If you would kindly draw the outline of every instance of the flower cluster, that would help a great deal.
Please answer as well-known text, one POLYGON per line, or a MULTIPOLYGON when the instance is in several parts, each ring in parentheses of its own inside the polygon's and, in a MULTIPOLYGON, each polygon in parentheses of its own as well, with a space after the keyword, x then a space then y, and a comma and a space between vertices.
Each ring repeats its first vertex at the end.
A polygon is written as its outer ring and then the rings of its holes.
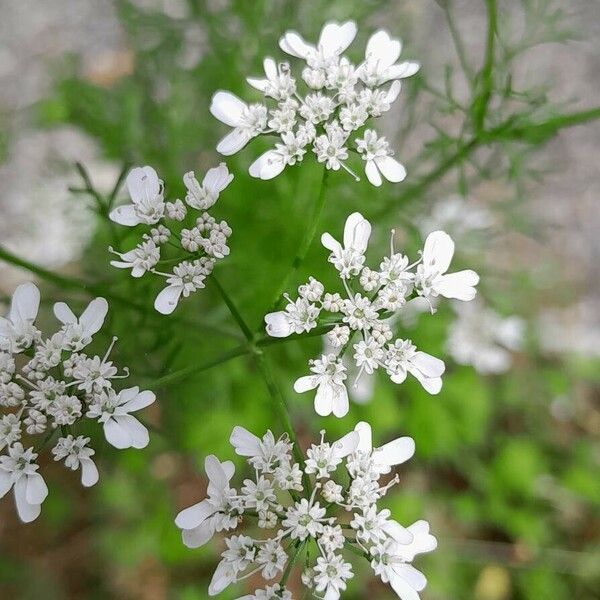
POLYGON ((466 301, 474 299, 479 276, 471 269, 447 274, 454 251, 454 243, 448 235, 441 231, 432 232, 427 238, 419 259, 411 264, 408 257, 395 251, 392 231, 390 255, 383 258, 377 271, 365 266, 365 254, 371 232, 371 224, 359 213, 353 213, 346 219, 343 244, 326 232, 321 239, 323 246, 331 252, 329 260, 339 273, 346 296, 325 292, 324 286, 314 278, 298 288, 299 297, 295 300, 288 296, 285 310, 267 314, 265 318, 267 333, 276 338, 310 331, 320 324, 332 324, 331 320, 319 322, 323 311, 332 314, 335 325, 327 334, 327 341, 333 351, 309 362, 311 374, 298 379, 293 387, 300 393, 317 388, 314 404, 316 412, 323 416, 332 414, 342 418, 349 410, 348 394, 346 386, 347 368, 342 360, 351 344, 359 379, 363 374, 371 375, 379 368, 384 369, 394 383, 402 383, 410 372, 430 394, 438 394, 442 385, 441 377, 445 369, 443 361, 417 349, 410 339, 395 339, 392 330, 394 317, 410 302, 418 299, 429 303, 438 296, 466 301), (356 333, 362 338, 353 343, 356 333))
POLYGON ((277 440, 269 430, 261 439, 242 427, 234 427, 230 440, 237 454, 246 458, 256 476, 244 480, 239 491, 230 485, 236 467, 229 461, 222 462, 212 454, 205 459, 205 470, 209 481, 206 499, 180 512, 174 521, 181 530, 184 544, 193 549, 208 542, 216 532, 236 530, 244 521, 251 521, 255 532, 264 531, 251 536, 252 531, 229 535, 208 589, 209 596, 216 595, 233 583, 259 574, 267 586, 244 596, 243 600, 291 599, 293 594, 285 587, 294 564, 303 564, 302 582, 319 597, 336 600, 354 574, 350 559, 360 554, 369 561, 374 572, 404 600, 415 600, 426 584, 426 577, 411 564, 416 555, 434 550, 437 544, 426 521, 418 521, 406 528, 390 518, 390 510, 378 508, 377 503, 398 481, 398 476, 389 477, 393 467, 411 459, 415 449, 414 441, 408 437, 398 438, 379 448, 372 448, 371 427, 362 421, 354 430, 333 443, 324 441, 324 431, 319 443, 311 445, 301 462, 294 462, 294 447, 285 434, 277 440))
POLYGON ((163 183, 153 168, 148 166, 132 169, 126 181, 131 203, 114 209, 110 214, 110 220, 125 226, 145 225, 149 230, 143 234, 142 241, 133 249, 123 253, 109 249, 121 259, 111 261, 111 265, 118 268, 131 269, 131 276, 138 278, 149 272, 165 277, 167 285, 156 297, 154 305, 156 310, 165 315, 174 311, 181 297, 187 298, 192 292, 205 287, 205 279, 212 271, 216 262, 229 254, 228 239, 232 232, 226 221, 217 222, 207 211, 216 203, 220 194, 233 179, 224 162, 207 172, 201 184, 192 172, 185 173, 183 179, 186 189, 185 203, 178 198, 172 202, 165 201, 163 183), (161 253, 168 244, 182 249, 186 254, 161 260, 161 253), (159 270, 159 265, 176 263, 170 274, 159 270))
POLYGON ((102 326, 109 306, 104 298, 94 298, 78 318, 64 302, 54 304, 54 314, 62 324, 60 330, 46 339, 35 326, 40 300, 39 290, 33 283, 27 283, 16 287, 8 316, 0 318, 0 449, 5 453, 0 456, 0 498, 13 489, 18 515, 26 523, 38 518, 48 489, 36 463, 38 452, 58 434, 52 450, 55 461, 62 461, 71 471, 81 469, 81 482, 86 488, 98 482, 98 471, 93 461, 94 450, 89 446, 90 438, 72 434, 73 427, 85 417, 102 423, 106 440, 117 448, 144 448, 148 443, 148 431, 131 413, 146 407, 155 401, 154 393, 134 387, 117 392, 113 387, 114 380, 129 376, 126 368, 122 374, 108 357, 117 338, 114 338, 103 358, 83 352, 102 326), (25 437, 43 436, 38 445, 26 448, 23 444, 25 437))
POLYGON ((478 302, 474 302, 467 305, 455 305, 457 317, 450 327, 447 344, 448 352, 457 363, 465 365, 472 365, 481 375, 505 373, 510 368, 512 361, 512 353, 522 348, 525 329, 524 321, 519 317, 515 316, 503 317, 491 309, 478 302))
POLYGON ((380 186, 384 178, 391 182, 401 182, 406 176, 405 168, 394 158, 387 139, 366 126, 370 118, 376 118, 387 112, 400 93, 401 79, 415 74, 420 66, 414 62, 397 62, 401 52, 401 42, 380 29, 368 41, 363 62, 356 66, 342 55, 356 37, 356 23, 349 21, 342 24, 330 22, 323 27, 317 45, 307 43, 297 32, 288 31, 279 39, 279 46, 287 54, 305 61, 300 81, 293 76, 288 62, 278 63, 269 56, 264 61, 265 78, 247 78, 249 84, 261 92, 272 104, 268 105, 266 101, 248 104, 230 92, 220 91, 214 95, 210 110, 216 118, 234 129, 218 143, 217 150, 224 155, 231 155, 239 151, 252 139, 260 135, 274 135, 280 138, 273 148, 261 155, 249 168, 250 175, 263 179, 275 178, 289 165, 295 165, 303 160, 308 150, 312 150, 318 161, 331 170, 344 169, 359 180, 347 163, 351 151, 358 153, 364 160, 366 177, 374 186, 380 186), (306 91, 300 95, 302 83, 306 91))

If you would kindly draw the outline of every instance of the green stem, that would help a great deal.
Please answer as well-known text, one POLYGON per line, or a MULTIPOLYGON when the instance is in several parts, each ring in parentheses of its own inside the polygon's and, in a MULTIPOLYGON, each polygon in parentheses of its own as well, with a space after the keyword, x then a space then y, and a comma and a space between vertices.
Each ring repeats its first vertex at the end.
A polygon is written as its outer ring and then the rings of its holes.
POLYGON ((310 222, 291 266, 278 289, 270 311, 276 310, 282 296, 287 290, 289 282, 292 277, 297 271, 305 259, 316 233, 325 202, 326 192, 329 173, 328 169, 324 167, 319 192, 313 209, 313 213, 310 222))
POLYGON ((223 288, 213 273, 211 278, 215 286, 219 292, 232 315, 248 342, 252 343, 254 339, 254 335, 237 308, 233 301, 223 288))
POLYGON ((481 91, 476 96, 473 103, 473 118, 476 133, 483 130, 486 116, 494 85, 493 71, 494 61, 494 50, 497 22, 497 11, 496 0, 486 0, 486 4, 488 15, 488 21, 486 47, 484 61, 482 68, 478 75, 478 82, 481 91))
POLYGON ((304 546, 305 542, 302 542, 298 540, 295 544, 295 548, 293 553, 289 560, 281 579, 279 584, 281 588, 285 587, 289 578, 292 569, 297 559, 300 552, 304 546))

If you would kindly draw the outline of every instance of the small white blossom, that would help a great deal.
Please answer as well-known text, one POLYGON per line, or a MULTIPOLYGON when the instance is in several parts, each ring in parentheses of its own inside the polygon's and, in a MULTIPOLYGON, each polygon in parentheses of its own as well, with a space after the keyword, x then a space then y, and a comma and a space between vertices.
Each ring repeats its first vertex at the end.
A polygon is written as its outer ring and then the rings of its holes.
POLYGON ((97 467, 91 458, 96 453, 93 449, 87 446, 91 438, 80 436, 75 438, 71 435, 60 438, 52 450, 55 461, 64 460, 65 466, 74 471, 81 468, 81 482, 84 487, 90 487, 96 484, 99 478, 97 467))
POLYGON ((189 172, 184 175, 183 180, 185 185, 188 190, 185 199, 188 205, 193 208, 201 210, 206 210, 212 207, 218 199, 221 192, 230 184, 233 179, 233 174, 230 173, 225 163, 220 163, 220 166, 209 169, 205 175, 201 186, 196 178, 194 172, 189 172))
POLYGON ((40 295, 38 288, 32 283, 24 283, 16 288, 12 297, 10 309, 7 317, 0 317, 0 350, 12 353, 18 353, 30 347, 39 334, 34 324, 39 309, 40 295))

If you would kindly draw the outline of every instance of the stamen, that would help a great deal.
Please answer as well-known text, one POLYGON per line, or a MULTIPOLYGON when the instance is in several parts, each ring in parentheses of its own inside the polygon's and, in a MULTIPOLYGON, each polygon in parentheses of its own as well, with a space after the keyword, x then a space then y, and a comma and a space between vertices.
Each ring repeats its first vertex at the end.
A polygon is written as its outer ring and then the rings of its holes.
POLYGON ((354 172, 346 165, 342 162, 340 160, 340 163, 341 167, 345 170, 354 178, 356 182, 360 182, 361 180, 359 176, 354 172))
POLYGON ((395 253, 394 239, 396 231, 397 230, 393 229, 391 230, 390 245, 390 257, 392 257, 395 253))
POLYGON ((101 362, 103 364, 107 362, 108 357, 110 354, 118 338, 117 336, 113 336, 112 340, 101 362))

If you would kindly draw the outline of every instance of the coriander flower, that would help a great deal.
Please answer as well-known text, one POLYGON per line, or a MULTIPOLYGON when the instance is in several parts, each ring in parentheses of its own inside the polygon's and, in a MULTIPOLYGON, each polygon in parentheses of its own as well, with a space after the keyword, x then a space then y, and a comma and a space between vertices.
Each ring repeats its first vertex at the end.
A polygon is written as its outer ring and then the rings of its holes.
POLYGON ((232 232, 226 221, 218 221, 206 211, 212 208, 233 178, 225 163, 221 163, 216 167, 209 169, 200 184, 193 170, 184 174, 183 181, 186 188, 185 205, 179 198, 165 203, 163 183, 151 166, 133 168, 127 179, 128 189, 133 203, 117 208, 110 213, 111 220, 122 225, 138 225, 146 228, 139 243, 134 248, 122 252, 109 246, 109 251, 119 258, 110 262, 113 267, 130 270, 131 277, 140 278, 148 273, 166 278, 166 286, 159 292, 154 301, 154 308, 162 314, 168 315, 174 311, 182 298, 186 298, 196 291, 205 287, 205 280, 211 273, 215 263, 229 255, 228 240, 232 232), (184 227, 183 221, 196 212, 195 225, 184 227), (163 271, 162 264, 169 264, 172 271, 163 271), (173 247, 181 247, 179 252, 173 251, 173 247))
POLYGON ((292 445, 286 435, 277 438, 268 430, 264 436, 258 436, 241 427, 234 427, 230 440, 237 454, 246 458, 248 475, 238 493, 231 483, 234 473, 233 463, 208 456, 204 461, 208 482, 208 498, 176 515, 175 523, 181 529, 185 546, 194 548, 206 543, 218 531, 227 532, 220 558, 208 588, 208 596, 217 595, 236 582, 253 581, 258 574, 273 584, 255 590, 237 600, 253 600, 292 599, 285 585, 295 565, 301 570, 303 584, 316 597, 334 600, 339 598, 358 565, 351 562, 364 560, 383 581, 406 595, 401 598, 417 598, 414 592, 423 588, 427 580, 411 564, 417 555, 435 549, 437 540, 429 534, 429 524, 420 520, 406 528, 392 518, 391 510, 378 507, 379 501, 399 480, 397 475, 383 484, 381 477, 413 454, 407 438, 400 438, 373 450, 370 426, 361 422, 355 429, 334 442, 327 442, 322 431, 320 442, 311 446, 303 463, 293 465, 306 485, 290 488, 278 474, 281 470, 292 471, 292 445), (418 573, 418 581, 409 577, 418 573))
POLYGON ((100 297, 91 301, 78 319, 66 303, 62 302, 55 303, 54 308, 54 313, 57 319, 63 324, 62 333, 62 343, 65 350, 74 351, 79 351, 91 343, 93 336, 101 329, 108 311, 108 304, 106 300, 100 297))
POLYGON ((8 450, 8 455, 0 455, 0 498, 4 497, 12 488, 18 514, 21 520, 26 523, 33 521, 38 517, 41 511, 41 505, 47 496, 48 489, 43 478, 37 471, 39 466, 34 462, 38 455, 30 448, 26 450, 20 442, 15 442, 8 450))
POLYGON ((358 67, 343 55, 356 36, 357 28, 353 21, 342 23, 326 22, 316 44, 306 42, 298 32, 288 31, 279 40, 280 48, 295 59, 301 59, 306 64, 299 71, 300 77, 295 76, 291 65, 286 62, 277 63, 271 56, 264 59, 264 77, 248 77, 247 82, 264 96, 263 102, 249 104, 230 92, 220 90, 214 94, 210 108, 212 115, 233 129, 217 144, 217 151, 225 155, 235 154, 258 135, 276 135, 280 139, 249 166, 250 176, 266 180, 279 176, 287 167, 301 163, 310 152, 328 169, 336 171, 342 169, 359 181, 350 164, 350 148, 357 147, 366 162, 367 177, 372 184, 381 185, 383 177, 392 182, 402 181, 406 174, 403 166, 393 158, 386 140, 371 129, 362 132, 372 118, 376 118, 387 112, 400 93, 400 79, 413 75, 418 69, 418 64, 413 62, 397 63, 401 47, 400 41, 393 39, 384 31, 377 31, 369 40, 364 61, 358 67))
POLYGON ((64 460, 65 466, 74 471, 81 467, 81 482, 84 487, 90 487, 96 484, 99 478, 98 470, 91 458, 96 452, 86 445, 90 442, 90 437, 79 436, 75 439, 72 435, 68 435, 59 439, 52 451, 55 461, 64 460))
POLYGON ((122 390, 118 394, 109 388, 108 392, 100 393, 90 408, 86 416, 97 420, 102 423, 105 437, 110 444, 119 449, 130 448, 145 448, 149 442, 149 435, 146 427, 130 413, 143 409, 152 404, 156 398, 154 393, 150 391, 140 391, 138 386, 122 390))
POLYGON ((468 301, 475 296, 478 275, 470 270, 447 274, 455 243, 442 231, 435 232, 427 237, 420 259, 413 262, 404 254, 396 251, 392 232, 389 255, 378 261, 379 269, 367 267, 366 254, 372 226, 360 213, 353 213, 346 219, 342 244, 327 232, 321 236, 322 245, 330 251, 328 260, 338 271, 344 296, 324 290, 324 286, 312 278, 298 289, 299 297, 295 300, 285 293, 286 309, 265 315, 266 333, 275 338, 312 331, 319 326, 327 326, 325 354, 308 362, 312 375, 300 377, 293 387, 299 393, 316 388, 315 409, 319 415, 344 416, 348 410, 348 392, 345 380, 351 377, 352 395, 357 402, 365 396, 359 390, 373 388, 368 382, 377 372, 385 372, 394 383, 402 384, 411 373, 430 394, 440 393, 445 366, 443 361, 417 348, 411 340, 395 337, 394 332, 400 317, 420 299, 431 307, 431 300, 439 295, 468 301))
POLYGON ((16 288, 12 298, 9 312, 7 317, 0 317, 0 349, 13 354, 21 352, 30 347, 39 334, 34 325, 39 310, 40 296, 38 288, 32 283, 25 283, 16 288))
POLYGON ((149 225, 158 223, 164 215, 165 205, 163 194, 163 182, 158 177, 157 172, 151 167, 133 168, 125 180, 132 203, 116 208, 110 213, 109 218, 116 223, 127 226, 134 226, 142 223, 149 225))

